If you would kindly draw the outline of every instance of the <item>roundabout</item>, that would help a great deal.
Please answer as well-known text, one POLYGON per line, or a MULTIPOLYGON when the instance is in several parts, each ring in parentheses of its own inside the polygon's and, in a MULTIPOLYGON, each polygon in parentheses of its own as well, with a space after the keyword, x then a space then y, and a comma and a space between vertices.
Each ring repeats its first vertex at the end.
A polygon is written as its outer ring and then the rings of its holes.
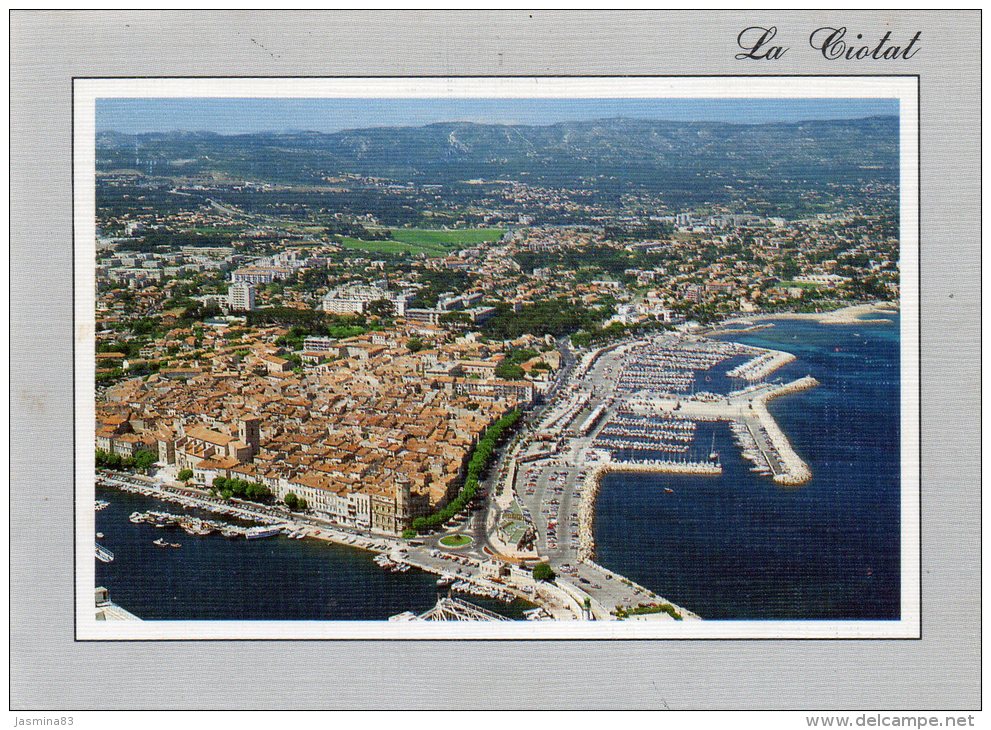
POLYGON ((473 540, 470 536, 462 534, 453 534, 441 538, 438 542, 440 546, 450 549, 456 549, 465 547, 472 544, 473 540))

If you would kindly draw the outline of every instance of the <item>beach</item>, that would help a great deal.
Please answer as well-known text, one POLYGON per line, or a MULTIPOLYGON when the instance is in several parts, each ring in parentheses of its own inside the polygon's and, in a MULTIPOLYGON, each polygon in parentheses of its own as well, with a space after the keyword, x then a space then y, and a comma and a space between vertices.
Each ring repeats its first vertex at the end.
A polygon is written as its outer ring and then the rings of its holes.
POLYGON ((731 318, 722 322, 717 330, 719 334, 748 331, 743 329, 735 330, 722 330, 723 326, 739 324, 751 325, 772 320, 804 320, 833 325, 842 325, 872 323, 889 323, 893 320, 882 318, 866 318, 870 315, 889 314, 896 315, 899 311, 899 304, 894 302, 877 302, 853 305, 834 310, 823 312, 786 312, 757 314, 731 318))

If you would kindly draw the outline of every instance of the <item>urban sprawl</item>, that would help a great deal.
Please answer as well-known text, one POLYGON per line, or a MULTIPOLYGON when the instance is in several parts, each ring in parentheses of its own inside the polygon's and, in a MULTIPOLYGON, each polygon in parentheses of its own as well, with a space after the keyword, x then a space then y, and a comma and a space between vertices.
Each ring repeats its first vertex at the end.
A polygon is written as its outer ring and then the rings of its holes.
POLYGON ((674 209, 658 195, 621 196, 607 203, 584 190, 510 179, 471 179, 450 185, 340 172, 306 184, 168 171, 137 159, 97 175, 96 445, 99 482, 218 512, 228 508, 265 526, 374 549, 385 569, 423 568, 465 592, 531 600, 534 618, 695 619, 691 611, 597 565, 592 530, 597 483, 609 471, 721 474, 720 455, 696 435, 702 423, 728 422, 738 446, 755 471, 783 484, 801 484, 812 476, 764 405, 773 397, 817 385, 811 378, 780 382, 772 374, 793 356, 709 337, 731 319, 756 328, 758 314, 819 313, 898 299, 898 234, 890 184, 868 180, 834 191, 830 210, 790 216, 751 212, 756 206, 718 202, 674 209), (725 362, 734 387, 730 393, 710 393, 700 375, 725 362), (321 196, 346 194, 376 202, 369 210, 335 210, 321 196), (417 215, 405 223, 381 211, 383 200, 417 215))

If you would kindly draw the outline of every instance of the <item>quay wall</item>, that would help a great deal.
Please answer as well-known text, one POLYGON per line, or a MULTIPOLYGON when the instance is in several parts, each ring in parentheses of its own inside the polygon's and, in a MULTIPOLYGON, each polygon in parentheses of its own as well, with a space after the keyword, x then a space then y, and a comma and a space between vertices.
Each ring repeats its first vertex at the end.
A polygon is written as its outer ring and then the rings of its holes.
MULTIPOLYGON (((605 575, 609 575, 615 580, 623 582, 642 592, 645 603, 650 601, 670 603, 687 620, 700 620, 699 616, 685 608, 659 596, 649 589, 632 581, 628 578, 606 568, 595 562, 594 523, 595 504, 602 480, 606 474, 617 472, 628 473, 670 473, 697 474, 717 476, 723 472, 719 464, 674 462, 660 462, 627 464, 611 462, 599 465, 587 475, 583 486, 581 501, 579 507, 579 546, 577 552, 577 560, 590 566, 605 575)), ((607 611, 612 609, 605 607, 607 611)))
POLYGON ((578 560, 592 564, 595 554, 594 531, 594 520, 595 504, 602 480, 606 474, 618 472, 625 473, 667 473, 718 476, 722 474, 722 468, 718 463, 700 462, 678 462, 656 461, 643 463, 632 463, 610 462, 598 465, 587 474, 583 485, 579 511, 579 545, 577 553, 578 560))
POLYGON ((783 385, 753 400, 753 410, 762 425, 785 470, 772 478, 776 483, 791 486, 803 485, 813 477, 810 468, 794 450, 789 440, 767 409, 767 402, 777 397, 791 393, 803 391, 815 387, 819 384, 815 378, 808 376, 783 385))

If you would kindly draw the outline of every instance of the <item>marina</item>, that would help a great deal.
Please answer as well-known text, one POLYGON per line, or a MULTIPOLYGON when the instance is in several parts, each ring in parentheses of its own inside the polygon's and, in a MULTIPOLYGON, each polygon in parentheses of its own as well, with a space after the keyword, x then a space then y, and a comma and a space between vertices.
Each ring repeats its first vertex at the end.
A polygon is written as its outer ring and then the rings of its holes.
MULTIPOLYGON (((655 500, 678 507, 730 486, 742 470, 768 487, 799 487, 814 481, 815 469, 798 453, 777 418, 776 401, 789 402, 783 397, 821 386, 811 371, 799 376, 795 369, 809 367, 805 359, 763 343, 750 345, 676 334, 660 334, 648 339, 622 343, 591 354, 577 368, 584 375, 566 385, 544 412, 544 422, 511 449, 514 468, 506 472, 505 520, 498 512, 489 524, 516 524, 514 535, 533 535, 530 546, 492 541, 499 552, 549 562, 560 578, 543 592, 537 606, 549 606, 547 616, 607 619, 626 616, 638 606, 670 604, 672 613, 649 614, 657 621, 720 617, 707 606, 684 601, 634 565, 614 566, 615 545, 600 540, 615 529, 602 509, 603 495, 619 484, 640 485, 634 500, 655 500)), ((344 549, 362 548, 368 567, 390 581, 424 576, 426 589, 435 594, 460 595, 510 608, 539 596, 525 583, 506 584, 484 577, 485 552, 491 553, 484 535, 476 534, 467 548, 457 551, 413 546, 402 540, 338 529, 311 517, 290 514, 284 507, 217 499, 207 494, 166 488, 149 480, 101 474, 102 483, 138 496, 166 500, 181 507, 183 511, 133 510, 127 521, 140 528, 181 530, 193 538, 266 545, 334 543, 344 549)), ((150 543, 159 556, 184 553, 198 543, 160 538, 150 543)), ((779 327, 732 336, 757 338, 783 334, 779 327)), ((413 611, 406 605, 389 617, 413 611)))
MULTIPOLYGON (((795 359, 779 369, 783 381, 799 384, 759 403, 795 450, 810 473, 799 489, 777 480, 746 421, 704 420, 697 412, 698 437, 721 456, 722 475, 717 479, 702 475, 607 471, 597 482, 593 524, 595 561, 710 619, 773 618, 893 619, 899 617, 898 323, 836 326, 789 318, 754 331, 724 334, 759 348, 780 349, 801 343, 795 359), (799 397, 787 397, 799 391, 806 374, 819 383, 799 397)), ((759 383, 748 392, 762 392, 759 383)))

